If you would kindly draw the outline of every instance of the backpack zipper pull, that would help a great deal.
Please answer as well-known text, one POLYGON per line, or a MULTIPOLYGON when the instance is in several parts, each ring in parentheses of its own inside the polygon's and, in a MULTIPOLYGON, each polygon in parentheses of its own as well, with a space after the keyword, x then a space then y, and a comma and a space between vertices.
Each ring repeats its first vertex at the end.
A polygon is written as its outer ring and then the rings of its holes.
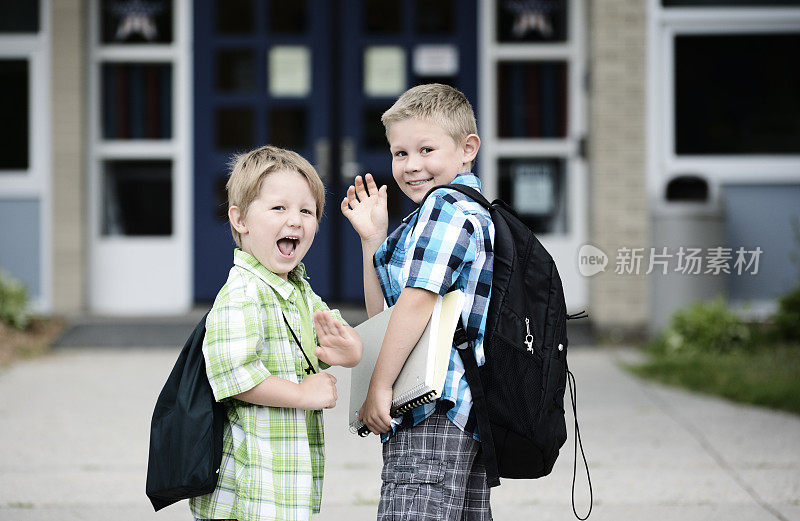
POLYGON ((527 334, 524 342, 527 346, 527 350, 532 353, 533 353, 533 346, 532 348, 533 341, 533 337, 530 332, 530 322, 529 318, 525 318, 526 328, 527 334))

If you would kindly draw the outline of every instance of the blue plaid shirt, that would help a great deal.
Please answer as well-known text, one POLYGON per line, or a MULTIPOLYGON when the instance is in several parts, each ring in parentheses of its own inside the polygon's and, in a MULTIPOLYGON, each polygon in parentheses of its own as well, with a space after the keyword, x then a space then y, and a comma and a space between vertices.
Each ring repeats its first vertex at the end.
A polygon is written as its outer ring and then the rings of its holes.
MULTIPOLYGON (((434 192, 428 197, 419 213, 419 219, 413 232, 416 212, 409 215, 378 249, 373 260, 382 291, 389 306, 394 305, 405 287, 422 288, 443 296, 452 288, 461 289, 465 294, 465 302, 461 317, 469 339, 475 339, 473 345, 478 366, 485 362, 483 343, 492 281, 494 227, 487 210, 459 192, 441 189, 434 192)), ((463 431, 478 439, 471 394, 464 373, 463 362, 454 347, 451 352, 442 399, 454 405, 446 412, 451 421, 463 431)), ((398 419, 399 426, 392 425, 392 433, 398 428, 407 428, 418 424, 432 413, 436 406, 436 402, 419 406, 398 419)), ((480 190, 480 180, 473 173, 461 173, 450 184, 462 184, 480 190)), ((385 434, 381 437, 385 442, 391 434, 385 434)))

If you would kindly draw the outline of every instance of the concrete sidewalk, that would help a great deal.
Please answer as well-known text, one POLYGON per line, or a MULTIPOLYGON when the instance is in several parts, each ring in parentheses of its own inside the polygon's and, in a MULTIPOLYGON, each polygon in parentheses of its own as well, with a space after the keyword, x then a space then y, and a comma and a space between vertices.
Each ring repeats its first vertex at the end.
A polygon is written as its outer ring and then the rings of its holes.
MULTIPOLYGON (((750 407, 641 382, 617 368, 620 359, 634 354, 621 350, 572 348, 568 359, 578 382, 578 415, 594 488, 593 520, 800 520, 800 417, 750 407)), ((0 519, 16 521, 71 520, 190 520, 185 501, 154 514, 144 492, 150 417, 155 399, 178 353, 178 348, 145 348, 91 349, 69 348, 0 371, 0 519)), ((322 513, 317 520, 374 520, 379 491, 380 449, 377 438, 360 439, 347 430, 348 370, 337 368, 332 371, 339 379, 340 407, 326 412, 327 462, 322 513)), ((571 413, 568 417, 569 438, 551 476, 535 481, 506 481, 491 494, 495 520, 571 520, 572 438, 571 413)), ((588 489, 579 465, 576 493, 579 514, 587 511, 588 489)))

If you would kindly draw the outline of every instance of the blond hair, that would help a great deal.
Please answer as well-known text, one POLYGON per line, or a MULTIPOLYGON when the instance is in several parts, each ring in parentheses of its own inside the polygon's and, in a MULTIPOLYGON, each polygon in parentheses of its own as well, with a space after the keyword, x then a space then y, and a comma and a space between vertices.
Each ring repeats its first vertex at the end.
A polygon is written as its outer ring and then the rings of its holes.
MULTIPOLYGON (((325 195, 324 186, 315 168, 305 159, 295 152, 270 145, 266 145, 251 151, 234 156, 231 161, 231 174, 226 185, 229 208, 235 206, 239 208, 242 220, 246 217, 247 211, 251 203, 259 196, 263 180, 272 173, 280 171, 294 171, 306 178, 316 203, 316 215, 318 223, 323 215, 325 195)), ((231 231, 236 244, 241 247, 241 236, 231 222, 231 231)))
POLYGON ((460 143, 470 134, 477 134, 477 125, 472 106, 462 92, 448 85, 435 83, 416 86, 403 93, 393 105, 383 113, 381 120, 386 130, 387 137, 391 125, 397 122, 409 119, 426 119, 440 126, 456 143, 460 143))

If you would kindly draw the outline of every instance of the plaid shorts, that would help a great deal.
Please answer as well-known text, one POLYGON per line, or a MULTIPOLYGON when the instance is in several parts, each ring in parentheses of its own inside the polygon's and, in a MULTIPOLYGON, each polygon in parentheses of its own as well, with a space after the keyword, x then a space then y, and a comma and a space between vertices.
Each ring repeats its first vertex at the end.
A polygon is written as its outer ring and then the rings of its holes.
POLYGON ((436 411, 415 427, 398 430, 383 446, 384 467, 382 473, 382 485, 377 517, 378 521, 436 521, 440 520, 457 521, 491 521, 490 495, 484 466, 476 457, 479 445, 472 437, 465 434, 447 418, 441 407, 437 406, 436 411))

